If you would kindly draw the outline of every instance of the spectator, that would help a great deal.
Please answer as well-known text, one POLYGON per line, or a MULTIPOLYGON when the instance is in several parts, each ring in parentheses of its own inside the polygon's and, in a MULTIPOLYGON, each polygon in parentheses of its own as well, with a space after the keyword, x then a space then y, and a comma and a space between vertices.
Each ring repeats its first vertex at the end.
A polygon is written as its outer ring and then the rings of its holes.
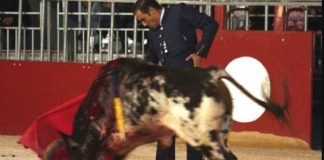
MULTIPOLYGON (((0 44, 1 48, 7 49, 7 43, 10 49, 14 49, 15 48, 15 44, 16 36, 15 31, 11 29, 10 31, 9 29, 9 37, 7 37, 7 33, 6 35, 7 30, 0 30, 0 39, 1 43, 0 44)), ((0 14, 0 26, 6 27, 10 26, 11 27, 18 27, 18 13, 16 14, 0 14)), ((18 12, 19 0, 4 0, 6 1, 1 1, 0 10, 0 12, 18 12)), ((30 25, 30 21, 29 16, 23 16, 22 21, 22 25, 24 26, 28 26, 30 25)), ((27 1, 22 1, 23 3, 23 11, 30 11, 29 4, 27 1)))
POLYGON ((248 8, 244 6, 236 6, 236 7, 231 10, 230 10, 229 14, 230 14, 228 18, 232 18, 231 19, 230 23, 231 21, 230 27, 231 25, 230 29, 235 30, 245 30, 247 25, 250 25, 251 23, 248 19, 248 23, 246 25, 246 20, 248 17, 249 12, 249 8, 248 8))
MULTIPOLYGON (((92 8, 91 12, 95 14, 91 16, 91 27, 95 30, 93 34, 93 37, 94 49, 98 51, 100 43, 99 37, 100 31, 101 33, 101 38, 102 40, 105 36, 106 40, 110 38, 107 36, 108 32, 107 30, 103 30, 103 31, 96 30, 96 28, 109 28, 111 24, 111 16, 109 15, 96 15, 96 13, 110 13, 111 11, 111 2, 95 2, 92 7, 92 8)), ((132 17, 123 16, 119 15, 115 15, 114 20, 114 27, 119 28, 125 28, 130 27, 131 22, 133 22, 133 21, 132 17)), ((115 13, 126 12, 124 11, 129 12, 130 8, 129 5, 125 4, 116 4, 115 7, 115 13)), ((123 33, 119 35, 118 40, 118 42, 116 38, 114 41, 115 43, 119 43, 124 41, 124 35, 123 33)), ((122 44, 120 44, 118 49, 116 50, 121 50, 122 44)))
POLYGON ((107 30, 103 31, 97 30, 99 28, 106 28, 110 27, 111 20, 110 19, 111 16, 105 15, 97 15, 95 14, 102 13, 109 13, 111 10, 111 2, 95 2, 92 7, 90 11, 94 14, 91 17, 91 27, 94 31, 92 36, 93 40, 91 46, 93 45, 93 48, 95 52, 97 52, 101 41, 99 36, 101 31, 101 39, 105 37, 107 37, 106 36, 108 32, 107 30))
POLYGON ((290 6, 288 7, 287 18, 287 30, 302 31, 304 30, 305 19, 305 15, 304 12, 305 8, 301 6, 290 6))

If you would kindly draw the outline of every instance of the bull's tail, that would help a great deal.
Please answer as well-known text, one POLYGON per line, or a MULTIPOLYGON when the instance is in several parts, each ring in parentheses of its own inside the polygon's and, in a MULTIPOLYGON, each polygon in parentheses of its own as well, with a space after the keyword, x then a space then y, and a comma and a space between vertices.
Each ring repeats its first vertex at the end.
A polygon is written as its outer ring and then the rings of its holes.
POLYGON ((266 100, 264 101, 259 99, 254 96, 241 85, 235 80, 224 70, 216 70, 218 71, 214 72, 213 77, 219 79, 225 79, 232 83, 232 84, 240 90, 244 94, 256 103, 263 107, 268 111, 272 113, 278 120, 282 122, 286 122, 287 120, 285 114, 288 108, 288 98, 287 93, 288 95, 287 89, 285 84, 284 91, 284 101, 283 105, 280 105, 272 101, 271 101, 269 97, 265 97, 266 100))

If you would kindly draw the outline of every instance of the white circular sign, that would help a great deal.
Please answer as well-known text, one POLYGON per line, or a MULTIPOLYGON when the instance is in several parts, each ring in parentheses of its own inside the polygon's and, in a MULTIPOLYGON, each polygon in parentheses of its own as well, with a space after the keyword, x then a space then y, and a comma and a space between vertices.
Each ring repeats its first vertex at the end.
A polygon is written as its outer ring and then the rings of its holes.
MULTIPOLYGON (((265 97, 270 97, 270 83, 269 76, 265 68, 257 59, 250 57, 242 57, 235 59, 228 64, 225 69, 233 78, 253 95, 257 98, 261 100, 265 100, 265 97)), ((264 113, 265 109, 257 104, 249 98, 234 86, 230 81, 224 80, 224 82, 229 89, 233 99, 233 103, 234 107, 233 112, 233 120, 244 123, 252 122, 256 120, 264 113)))

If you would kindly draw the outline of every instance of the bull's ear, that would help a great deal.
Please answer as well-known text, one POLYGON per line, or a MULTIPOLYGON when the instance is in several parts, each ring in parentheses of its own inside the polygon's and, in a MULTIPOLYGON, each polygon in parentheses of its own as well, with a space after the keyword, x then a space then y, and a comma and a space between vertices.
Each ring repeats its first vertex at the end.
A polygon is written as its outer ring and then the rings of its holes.
POLYGON ((156 65, 152 62, 150 61, 145 61, 145 63, 151 65, 156 65))
POLYGON ((137 63, 142 64, 150 64, 150 62, 144 59, 137 58, 133 58, 137 63))

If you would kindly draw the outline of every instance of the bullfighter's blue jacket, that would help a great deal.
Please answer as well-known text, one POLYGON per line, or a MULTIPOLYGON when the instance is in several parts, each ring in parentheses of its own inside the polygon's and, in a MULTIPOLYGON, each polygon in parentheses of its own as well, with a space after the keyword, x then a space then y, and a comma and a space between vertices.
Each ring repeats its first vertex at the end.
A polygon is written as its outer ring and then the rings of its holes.
POLYGON ((150 61, 154 63, 160 63, 164 65, 178 67, 192 67, 193 65, 192 60, 187 61, 185 60, 190 54, 195 53, 202 57, 206 57, 210 48, 217 31, 218 25, 216 21, 211 17, 199 12, 193 8, 188 6, 183 3, 178 4, 165 9, 163 18, 162 22, 158 28, 154 29, 150 29, 147 36, 148 40, 148 49, 145 56, 146 60, 150 61), (196 29, 202 29, 202 37, 199 43, 197 43, 196 29))

